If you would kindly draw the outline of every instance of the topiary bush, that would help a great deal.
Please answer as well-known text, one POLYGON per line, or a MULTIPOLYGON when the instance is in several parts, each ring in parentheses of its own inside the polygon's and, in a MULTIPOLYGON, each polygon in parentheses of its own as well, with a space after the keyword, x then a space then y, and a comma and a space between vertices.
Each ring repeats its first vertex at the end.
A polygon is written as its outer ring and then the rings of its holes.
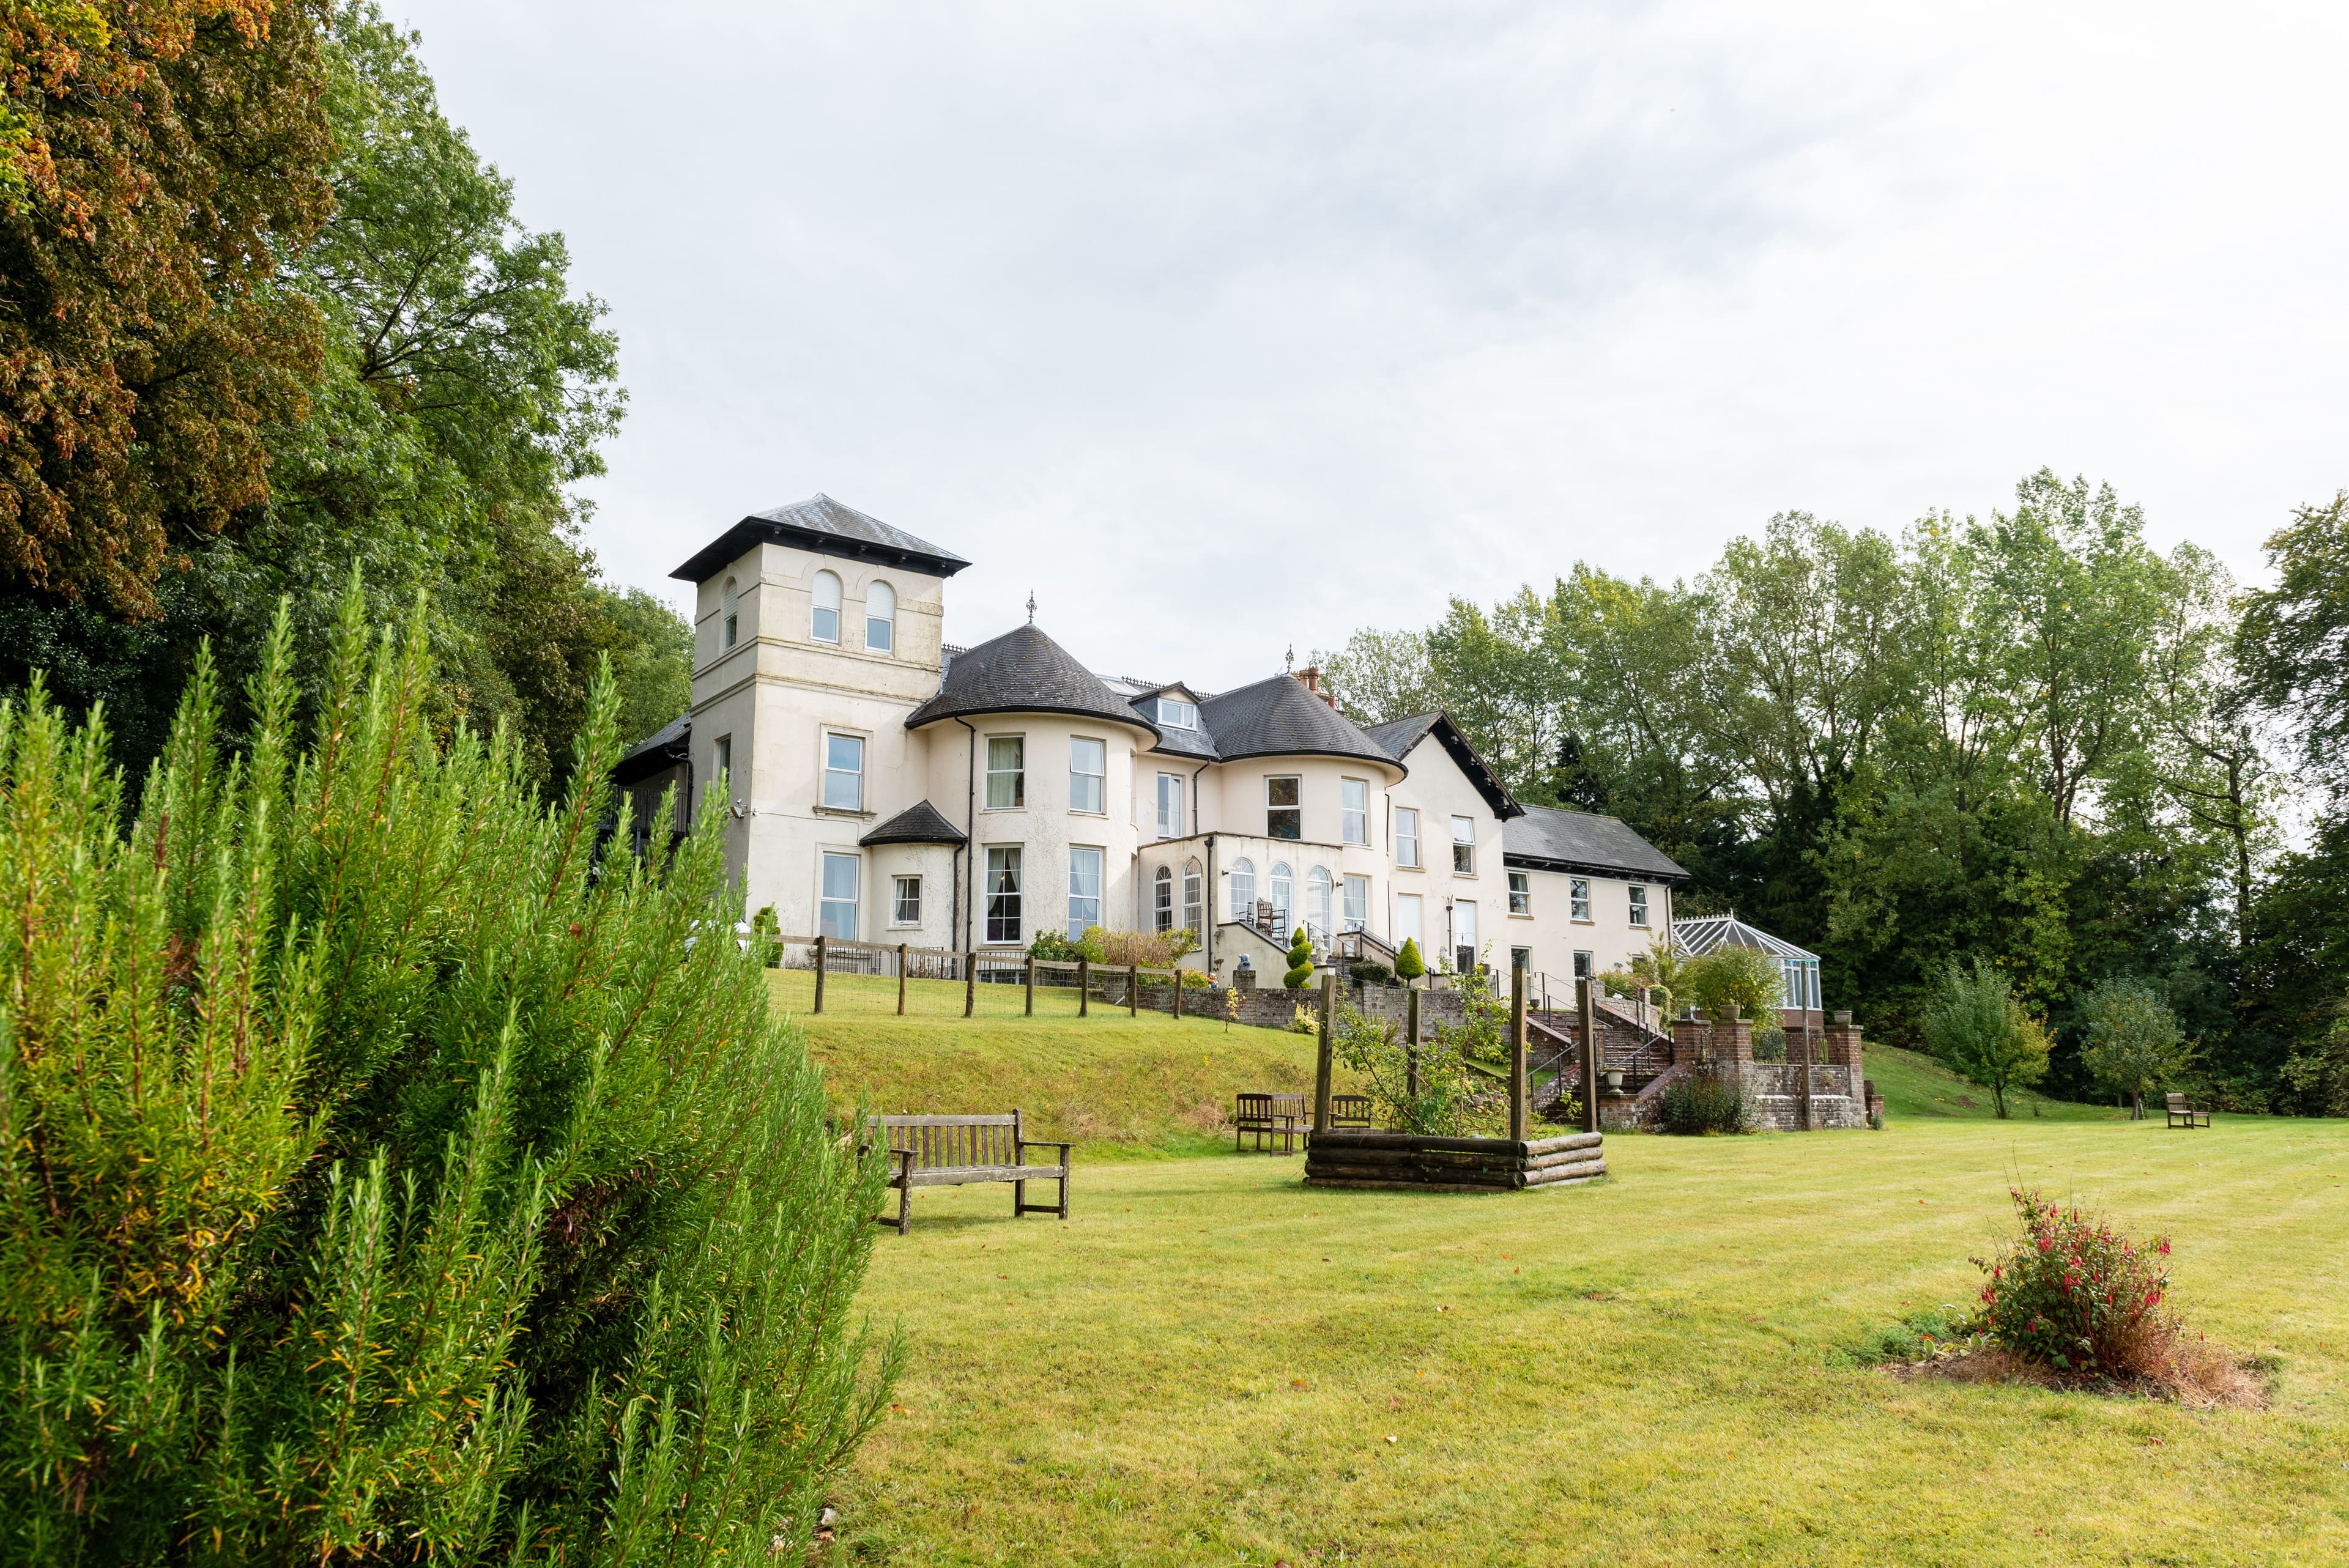
POLYGON ((1981 1294, 1980 1330, 1992 1341, 2031 1362, 2078 1375, 2150 1376, 2161 1370, 2179 1327, 2168 1308, 2169 1242, 2162 1236, 2142 1249, 2083 1209, 2047 1202, 2035 1191, 2016 1189, 2012 1191, 2023 1231, 1995 1260, 1973 1259, 1988 1276, 1981 1294))
POLYGON ((1309 985, 1313 976, 1314 967, 1311 942, 1306 928, 1297 927, 1286 955, 1288 966, 1282 982, 1287 988, 1297 989, 1309 985))
POLYGON ((1394 974, 1406 983, 1424 977, 1428 971, 1415 938, 1406 938, 1400 950, 1394 966, 1394 974))
POLYGON ((1349 976, 1356 985, 1391 985, 1396 978, 1395 971, 1383 963, 1374 960, 1363 960, 1351 965, 1349 969, 1349 976))
MULTIPOLYGON (((770 1014, 760 954, 736 943, 721 810, 708 810, 662 865, 636 862, 626 808, 608 789, 618 696, 603 672, 565 799, 543 802, 509 734, 436 736, 425 613, 375 641, 353 586, 306 746, 297 731, 289 624, 282 613, 250 693, 248 733, 231 745, 208 655, 200 655, 170 741, 129 817, 99 717, 75 728, 41 697, 0 706, 0 1311, 9 1381, 0 1419, 0 1561, 16 1563, 400 1560, 740 1563, 809 1539, 827 1481, 885 1409, 903 1346, 867 1339, 854 1313, 886 1168, 827 1121, 823 1088, 790 1023, 770 1014)), ((675 799, 661 806, 650 841, 667 845, 675 799)))

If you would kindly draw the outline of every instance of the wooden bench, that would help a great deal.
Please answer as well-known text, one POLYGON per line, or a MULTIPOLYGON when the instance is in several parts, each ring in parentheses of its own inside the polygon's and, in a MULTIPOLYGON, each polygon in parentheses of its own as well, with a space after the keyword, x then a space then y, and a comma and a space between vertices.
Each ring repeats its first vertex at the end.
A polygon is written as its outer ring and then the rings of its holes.
POLYGON ((1299 1093, 1242 1093, 1237 1096, 1235 1152, 1243 1152, 1241 1140, 1253 1132, 1257 1152, 1266 1150, 1268 1138, 1278 1140, 1282 1152, 1294 1152, 1297 1138, 1308 1121, 1307 1097, 1299 1093))
POLYGON ((1362 1095, 1332 1095, 1330 1100, 1330 1124, 1333 1129, 1350 1129, 1371 1130, 1373 1124, 1371 1098, 1362 1095))
POLYGON ((917 1186, 1007 1181, 1015 1187, 1014 1216, 1044 1212, 1067 1220, 1071 1144, 1024 1139, 1019 1109, 999 1115, 888 1115, 870 1118, 868 1135, 885 1136, 893 1168, 887 1185, 901 1193, 897 1214, 875 1216, 877 1223, 895 1226, 901 1235, 910 1233, 910 1191, 917 1186), (1029 1204, 1024 1196, 1028 1181, 1051 1179, 1059 1183, 1059 1203, 1029 1204), (1030 1164, 1025 1150, 1031 1147, 1051 1147, 1061 1151, 1057 1164, 1030 1164))
POLYGON ((2191 1107, 2182 1094, 2172 1092, 2166 1095, 2166 1105, 2168 1127, 2206 1128, 2210 1125, 2209 1109, 2191 1107))

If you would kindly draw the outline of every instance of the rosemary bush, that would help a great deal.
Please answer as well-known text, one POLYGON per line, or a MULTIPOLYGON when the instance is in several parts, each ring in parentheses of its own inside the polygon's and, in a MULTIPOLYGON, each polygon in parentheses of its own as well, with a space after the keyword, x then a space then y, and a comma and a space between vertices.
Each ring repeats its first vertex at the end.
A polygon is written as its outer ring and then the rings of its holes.
POLYGON ((597 857, 616 739, 613 683, 599 677, 568 797, 550 806, 527 786, 510 737, 432 736, 424 615, 373 639, 353 589, 306 746, 296 736, 289 630, 282 614, 249 696, 250 734, 228 745, 209 660, 201 664, 129 829, 100 717, 75 727, 39 697, 0 708, 0 1308, 13 1351, 0 1434, 0 1558, 13 1563, 409 1562, 740 1563, 806 1541, 826 1481, 884 1410, 903 1346, 872 1340, 853 1316, 885 1171, 827 1124, 821 1086, 790 1026, 769 1016, 760 960, 734 940, 719 812, 709 811, 663 868, 597 857))

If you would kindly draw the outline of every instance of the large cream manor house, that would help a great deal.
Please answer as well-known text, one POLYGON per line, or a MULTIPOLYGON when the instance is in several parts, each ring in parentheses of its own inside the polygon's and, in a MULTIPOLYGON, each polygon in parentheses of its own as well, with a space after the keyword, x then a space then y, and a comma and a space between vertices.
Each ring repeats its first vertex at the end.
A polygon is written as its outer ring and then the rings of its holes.
POLYGON ((1199 946, 1185 962, 1228 977, 1246 968, 1277 984, 1290 931, 1307 927, 1319 953, 1383 959, 1415 938, 1431 968, 1517 965, 1560 979, 1622 964, 1671 927, 1671 888, 1683 870, 1614 818, 1520 804, 1441 712, 1363 728, 1339 713, 1309 668, 1220 692, 1095 675, 1031 623, 966 649, 942 643, 945 585, 967 560, 821 495, 741 520, 672 573, 697 585, 691 711, 626 755, 615 776, 634 799, 639 841, 662 791, 675 786, 682 811, 725 810, 730 861, 750 911, 771 905, 784 933, 961 950, 1022 949, 1041 931, 1190 929, 1199 946))

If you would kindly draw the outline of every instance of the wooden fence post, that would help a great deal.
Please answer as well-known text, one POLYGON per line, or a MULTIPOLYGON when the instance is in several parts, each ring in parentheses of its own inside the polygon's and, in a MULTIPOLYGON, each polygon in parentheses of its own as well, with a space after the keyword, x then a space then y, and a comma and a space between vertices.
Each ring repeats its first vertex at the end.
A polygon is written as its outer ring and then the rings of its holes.
POLYGON ((964 1017, 970 1018, 975 1015, 977 954, 975 951, 962 954, 961 957, 966 970, 966 991, 964 1017))
POLYGON ((1330 1129, 1333 1058, 1333 1026, 1336 978, 1333 971, 1324 975, 1321 989, 1316 1075, 1313 1130, 1317 1137, 1330 1129))
POLYGON ((906 1013, 907 991, 908 983, 907 975, 909 944, 900 944, 897 949, 898 969, 898 979, 896 1013, 902 1016, 906 1013))
POLYGON ((1090 984, 1090 958, 1081 956, 1079 963, 1080 1017, 1089 1016, 1090 984))
POLYGON ((1129 1014, 1130 1017, 1138 1017, 1139 964, 1128 965, 1128 986, 1129 1014))
POLYGON ((1577 982, 1578 992, 1582 1111, 1580 1131, 1590 1132, 1599 1131, 1599 1065, 1601 1058, 1593 979, 1584 978, 1577 982))
POLYGON ((1170 972, 1173 985, 1172 1016, 1179 1020, 1183 1015, 1183 999, 1182 970, 1179 958, 1170 972))
POLYGON ((827 936, 819 933, 813 944, 815 974, 812 1013, 820 1016, 823 1010, 827 952, 827 936))
POLYGON ((1526 1116, 1527 1105, 1526 1025, 1526 971, 1523 966, 1512 965, 1513 985, 1508 1028, 1509 1067, 1509 1138, 1521 1142, 1526 1138, 1526 1116))
POLYGON ((1406 1097, 1414 1100, 1419 1093, 1418 1063, 1418 1047, 1421 1043, 1422 993, 1416 986, 1407 990, 1406 1060, 1406 1097))
POLYGON ((1036 965, 1036 959, 1031 955, 1025 960, 1024 972, 1025 1001, 1024 1015, 1032 1016, 1034 1012, 1036 965))

